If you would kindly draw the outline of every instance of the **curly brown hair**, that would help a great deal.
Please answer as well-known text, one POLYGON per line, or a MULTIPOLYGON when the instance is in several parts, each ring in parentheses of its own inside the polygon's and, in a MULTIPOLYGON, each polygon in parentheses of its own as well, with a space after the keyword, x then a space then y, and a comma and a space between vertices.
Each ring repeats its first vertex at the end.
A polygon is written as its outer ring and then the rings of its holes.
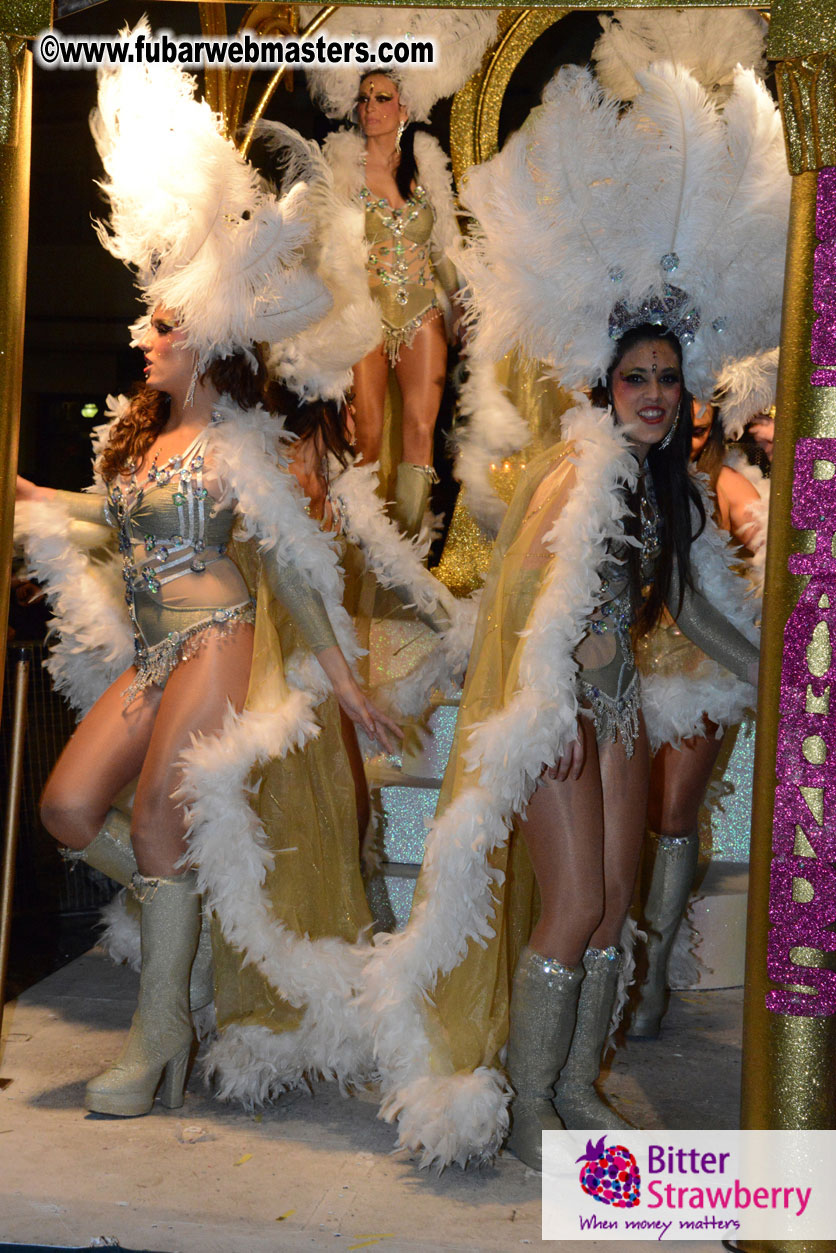
MULTIPOLYGON (((164 428, 170 412, 170 397, 166 394, 140 382, 132 391, 128 411, 112 428, 108 441, 98 460, 97 469, 105 480, 112 480, 132 466, 138 464, 164 428)), ((200 379, 209 381, 221 395, 229 396, 235 404, 245 409, 253 408, 262 400, 267 376, 261 349, 257 344, 254 349, 257 369, 253 370, 250 357, 241 352, 211 362, 200 379)))

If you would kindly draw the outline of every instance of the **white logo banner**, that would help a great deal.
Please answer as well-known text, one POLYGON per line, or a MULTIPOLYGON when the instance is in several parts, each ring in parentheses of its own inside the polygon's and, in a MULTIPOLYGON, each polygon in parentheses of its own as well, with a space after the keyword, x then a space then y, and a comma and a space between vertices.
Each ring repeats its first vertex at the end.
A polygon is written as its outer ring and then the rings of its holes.
POLYGON ((836 1232, 836 1131, 627 1131, 621 1132, 575 1131, 546 1132, 543 1136, 542 1229, 543 1240, 718 1240, 754 1239, 831 1240, 836 1232))

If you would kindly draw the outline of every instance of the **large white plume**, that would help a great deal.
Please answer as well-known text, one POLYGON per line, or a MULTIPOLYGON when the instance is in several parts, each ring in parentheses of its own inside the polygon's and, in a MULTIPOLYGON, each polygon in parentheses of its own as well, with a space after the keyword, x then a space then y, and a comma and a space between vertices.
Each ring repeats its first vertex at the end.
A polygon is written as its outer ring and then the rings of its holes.
POLYGON ((364 218, 355 205, 337 190, 334 172, 317 144, 303 139, 297 132, 280 123, 262 121, 258 133, 276 155, 279 165, 284 167, 285 184, 304 179, 314 234, 305 256, 327 289, 333 302, 330 310, 318 321, 297 334, 270 345, 267 361, 269 372, 304 399, 342 400, 352 385, 352 367, 381 342, 382 332, 378 308, 371 296, 365 262, 364 218))
MULTIPOLYGON (((298 333, 328 310, 331 300, 321 280, 301 263, 301 252, 311 230, 304 186, 300 185, 279 199, 224 135, 221 122, 205 102, 195 98, 195 80, 175 66, 128 63, 100 69, 98 104, 89 122, 105 170, 100 185, 110 207, 109 220, 96 226, 104 247, 134 270, 148 306, 162 305, 176 312, 202 369, 212 358, 225 357, 256 342, 274 342, 298 333)), ((122 31, 122 39, 152 38, 146 18, 131 31, 122 31)))
POLYGON ((672 62, 687 70, 718 103, 722 103, 733 90, 735 69, 739 65, 753 69, 761 78, 765 72, 765 46, 767 23, 760 14, 739 9, 682 9, 662 8, 649 11, 625 9, 612 16, 599 16, 602 32, 591 52, 597 78, 604 88, 622 101, 631 101, 641 92, 638 74, 659 60, 672 62))
POLYGON ((773 101, 751 71, 737 70, 733 92, 722 114, 688 72, 663 62, 640 74, 643 91, 625 114, 585 70, 566 66, 545 90, 543 104, 494 160, 471 171, 464 198, 480 227, 457 258, 469 284, 476 354, 496 361, 517 344, 530 356, 548 362, 565 387, 584 386, 604 378, 612 353, 610 318, 617 303, 636 311, 647 299, 668 300, 672 286, 683 293, 681 315, 689 314, 693 338, 683 335, 685 381, 695 394, 708 396, 726 363, 778 342, 789 185, 780 119, 773 101))
POLYGON ((770 410, 775 404, 779 358, 778 347, 729 363, 718 379, 719 411, 727 437, 731 439, 739 438, 749 421, 756 415, 770 410))
MULTIPOLYGON (((412 121, 426 122, 433 106, 440 99, 454 95, 478 69, 486 50, 496 37, 498 9, 423 9, 369 6, 342 6, 328 20, 325 30, 332 37, 361 36, 371 41, 386 37, 397 39, 409 35, 416 39, 431 38, 435 41, 436 54, 433 64, 381 69, 380 73, 394 80, 412 121)), ((330 118, 348 118, 352 116, 362 75, 370 68, 357 65, 306 71, 312 97, 330 118)), ((308 24, 319 11, 319 7, 303 5, 299 7, 302 24, 308 24)))

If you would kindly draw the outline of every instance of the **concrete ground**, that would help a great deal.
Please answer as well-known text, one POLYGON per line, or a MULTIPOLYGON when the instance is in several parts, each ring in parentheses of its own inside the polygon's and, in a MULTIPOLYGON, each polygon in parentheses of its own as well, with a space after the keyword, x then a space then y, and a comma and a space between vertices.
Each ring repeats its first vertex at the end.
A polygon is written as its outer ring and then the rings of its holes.
MULTIPOLYGON (((345 1100, 332 1085, 319 1084, 313 1097, 295 1092, 256 1116, 215 1101, 195 1074, 183 1109, 127 1120, 99 1119, 82 1111, 83 1084, 117 1053, 121 1036, 131 1020, 137 977, 93 951, 30 989, 6 1009, 0 1067, 0 1241, 81 1247, 111 1236, 122 1248, 160 1253, 272 1253, 277 1250, 384 1250, 388 1253, 504 1253, 540 1244, 540 1178, 508 1154, 492 1167, 465 1171, 452 1168, 439 1177, 419 1170, 408 1154, 393 1154, 394 1129, 378 1120, 372 1092, 345 1100)), ((739 1097, 741 990, 676 993, 662 1040, 620 1049, 604 1087, 629 1119, 644 1128, 722 1128, 736 1126, 739 1097)), ((696 1253, 721 1249, 720 1243, 666 1243, 666 1247, 696 1253)), ((562 1243, 567 1253, 614 1249, 615 1243, 562 1243)), ((655 1242, 629 1242, 633 1251, 659 1248, 655 1242)))

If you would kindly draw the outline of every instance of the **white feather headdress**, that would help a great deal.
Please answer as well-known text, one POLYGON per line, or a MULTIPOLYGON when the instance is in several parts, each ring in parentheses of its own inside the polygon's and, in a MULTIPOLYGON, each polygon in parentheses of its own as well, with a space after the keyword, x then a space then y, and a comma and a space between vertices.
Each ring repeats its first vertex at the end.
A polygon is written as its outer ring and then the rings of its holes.
MULTIPOLYGON (((432 66, 404 67, 379 67, 380 73, 395 80, 411 120, 426 122, 433 106, 438 100, 455 94, 479 67, 486 49, 496 39, 498 10, 484 9, 420 9, 393 7, 343 6, 327 21, 327 34, 340 38, 355 34, 371 41, 386 37, 394 39, 408 35, 414 38, 433 38, 436 48, 436 60, 432 66)), ((347 66, 306 71, 310 91, 314 100, 329 117, 344 119, 352 116, 362 75, 375 67, 347 66)), ((318 6, 303 6, 299 7, 302 20, 306 25, 319 11, 318 6)))
POLYGON ((771 98, 751 71, 736 70, 733 91, 722 114, 688 72, 663 62, 639 74, 643 91, 625 114, 585 70, 566 66, 545 90, 543 104, 494 160, 471 171, 463 199, 479 226, 456 259, 469 285, 476 358, 496 361, 515 346, 548 365, 567 389, 604 380, 615 341, 629 325, 648 320, 675 330, 682 344, 686 386, 697 396, 710 395, 725 364, 778 343, 789 189, 780 118, 771 98))
POLYGON ((724 370, 718 379, 719 411, 726 435, 729 439, 739 439, 749 421, 757 414, 766 412, 775 404, 779 358, 779 349, 775 348, 731 363, 724 370))
MULTIPOLYGON (((301 250, 310 233, 305 187, 300 184, 279 200, 223 134, 221 122, 205 102, 195 98, 195 80, 174 66, 127 64, 100 69, 98 106, 89 122, 106 173, 100 185, 110 204, 109 222, 96 224, 99 236, 106 249, 134 269, 147 306, 162 305, 179 313, 189 346, 198 354, 198 369, 237 350, 249 351, 252 342, 277 341, 299 332, 329 309, 331 300, 321 280, 301 264, 301 250)), ((122 39, 151 35, 145 18, 132 31, 122 31, 122 39)))
POLYGON ((760 78, 765 74, 765 46, 767 23, 758 13, 732 9, 654 9, 650 11, 620 10, 616 17, 600 16, 602 33, 591 52, 597 78, 603 87, 622 101, 632 101, 641 91, 638 74, 660 60, 676 63, 692 75, 717 103, 723 103, 733 91, 735 68, 739 65, 752 69, 760 78))
POLYGON ((312 242, 306 251, 306 259, 328 289, 333 304, 327 315, 297 334, 270 345, 267 358, 267 369, 304 400, 318 399, 341 401, 352 386, 352 367, 382 340, 380 317, 370 292, 365 262, 364 219, 354 203, 336 191, 334 172, 315 143, 303 139, 297 132, 279 123, 262 121, 257 130, 285 168, 285 183, 303 178, 308 190, 308 206, 314 226, 312 242))

